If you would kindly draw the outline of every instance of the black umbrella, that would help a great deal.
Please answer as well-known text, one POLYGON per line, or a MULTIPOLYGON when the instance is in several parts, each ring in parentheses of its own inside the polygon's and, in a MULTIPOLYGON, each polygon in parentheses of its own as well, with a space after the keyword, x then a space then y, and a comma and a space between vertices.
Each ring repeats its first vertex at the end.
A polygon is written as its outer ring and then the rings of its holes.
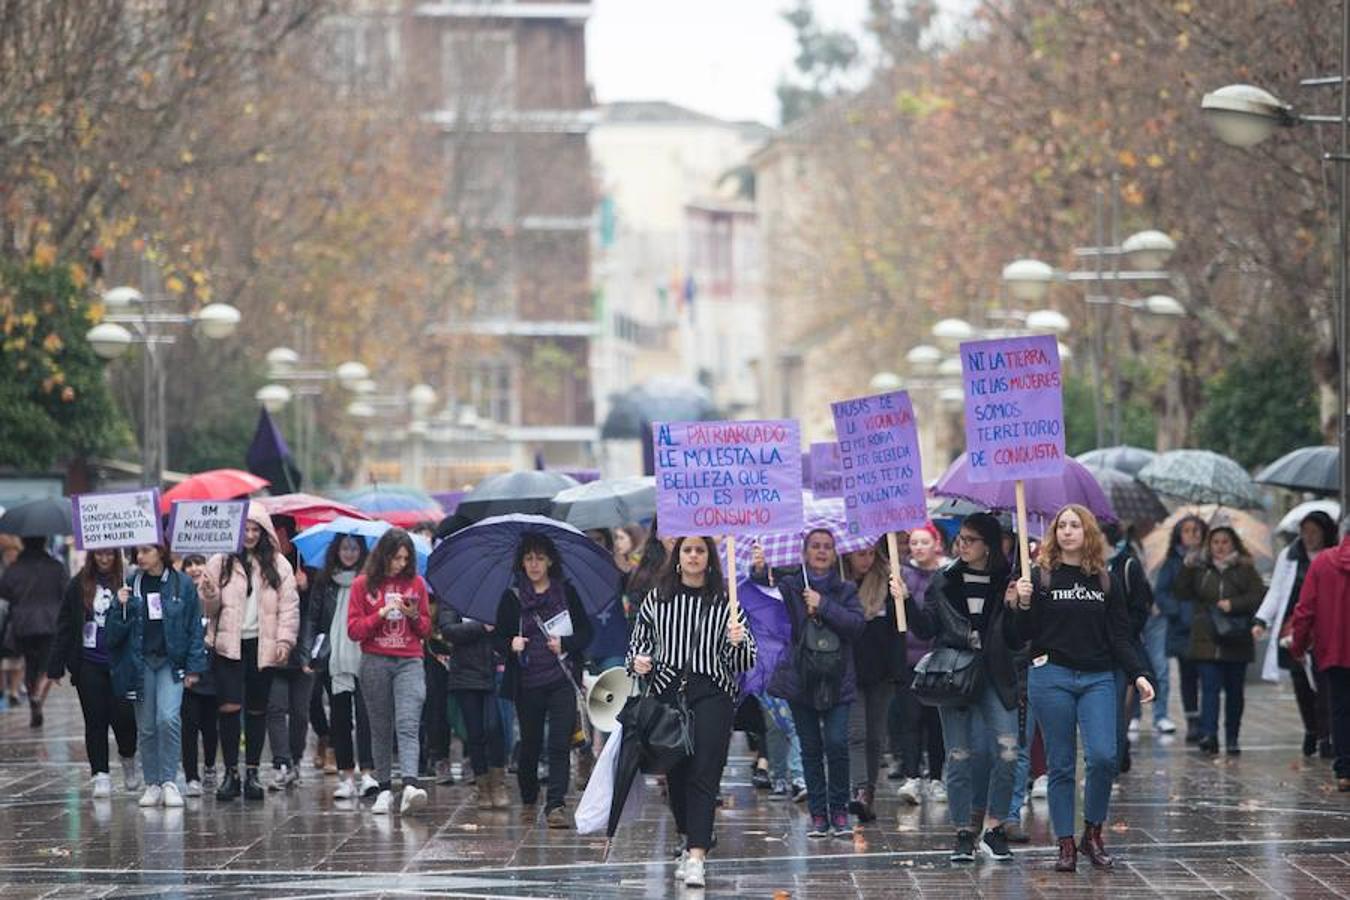
POLYGON ((1160 522, 1167 518, 1168 511, 1151 488, 1125 472, 1119 470, 1087 465, 1089 471, 1101 486, 1115 512, 1118 519, 1125 522, 1160 522))
POLYGON ((1085 465, 1102 469, 1109 469, 1123 472, 1131 476, 1137 475, 1140 470, 1158 456, 1156 452, 1142 448, 1124 445, 1096 449, 1077 455, 1076 460, 1085 465))
POLYGON ((656 492, 654 479, 650 477, 627 477, 623 478, 599 480, 567 489, 557 494, 552 504, 551 516, 581 529, 616 528, 626 524, 649 520, 656 514, 656 492))
POLYGON ((0 518, 0 532, 26 537, 45 537, 55 535, 73 534, 71 506, 69 499, 62 497, 48 497, 26 502, 8 509, 0 518))
POLYGON ((698 421, 717 419, 719 414, 709 392, 701 385, 684 379, 659 376, 612 397, 610 410, 601 428, 601 436, 605 439, 641 439, 649 437, 651 424, 655 422, 698 421))
POLYGON ((1281 457, 1264 468, 1255 478, 1255 482, 1302 491, 1325 494, 1336 494, 1339 489, 1339 449, 1334 446, 1311 446, 1297 449, 1281 457))
POLYGON ((532 470, 490 476, 462 498, 454 516, 443 521, 437 533, 438 538, 454 532, 454 525, 480 521, 489 517, 512 514, 548 515, 551 510, 553 498, 561 491, 579 484, 576 480, 560 472, 532 470))

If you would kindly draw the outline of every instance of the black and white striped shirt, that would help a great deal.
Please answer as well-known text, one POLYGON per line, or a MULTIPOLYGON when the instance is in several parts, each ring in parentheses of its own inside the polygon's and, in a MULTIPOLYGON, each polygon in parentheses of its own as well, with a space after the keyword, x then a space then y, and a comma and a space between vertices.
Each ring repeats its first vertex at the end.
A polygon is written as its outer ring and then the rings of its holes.
POLYGON ((682 591, 669 599, 661 599, 654 589, 641 603, 636 619, 627 656, 627 669, 633 674, 633 661, 636 656, 650 656, 653 660, 653 692, 660 693, 679 679, 691 650, 690 672, 710 677, 722 691, 734 697, 738 690, 736 675, 752 669, 756 658, 756 645, 742 609, 738 608, 738 619, 745 631, 745 637, 739 645, 730 644, 726 635, 729 614, 727 596, 720 591, 708 602, 698 593, 682 591))

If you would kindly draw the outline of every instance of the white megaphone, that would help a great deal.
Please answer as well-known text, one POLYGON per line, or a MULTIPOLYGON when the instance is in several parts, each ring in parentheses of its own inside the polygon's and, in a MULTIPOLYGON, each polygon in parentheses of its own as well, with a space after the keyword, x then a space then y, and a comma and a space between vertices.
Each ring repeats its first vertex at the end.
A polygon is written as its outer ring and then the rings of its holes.
POLYGON ((583 681, 585 708, 592 726, 597 730, 604 732, 613 732, 617 724, 617 717, 634 690, 634 682, 621 665, 607 669, 598 675, 584 674, 583 681))

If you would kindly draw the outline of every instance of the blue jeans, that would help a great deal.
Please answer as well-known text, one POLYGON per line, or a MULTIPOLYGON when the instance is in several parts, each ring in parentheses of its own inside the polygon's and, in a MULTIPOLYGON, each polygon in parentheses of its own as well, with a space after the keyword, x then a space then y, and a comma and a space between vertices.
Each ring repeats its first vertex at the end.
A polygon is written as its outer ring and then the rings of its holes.
POLYGON ((811 815, 847 814, 850 784, 849 771, 848 725, 851 703, 841 703, 822 712, 806 705, 794 702, 790 706, 799 741, 811 815))
MULTIPOLYGON (((1167 716, 1170 682, 1169 661, 1166 651, 1166 641, 1168 626, 1167 616, 1157 615, 1148 619, 1142 632, 1141 639, 1148 662, 1153 671, 1153 682, 1155 689, 1155 699, 1153 703, 1153 715, 1154 725, 1167 716)), ((1141 718, 1141 708, 1136 694, 1131 704, 1131 717, 1137 719, 1141 718)))
POLYGON ((1201 684, 1200 721, 1201 732, 1204 736, 1218 738, 1219 696, 1221 690, 1224 695, 1224 721, 1225 743, 1229 746, 1237 746, 1241 720, 1245 704, 1244 685, 1247 662, 1198 661, 1197 665, 1201 684))
POLYGON ((142 688, 135 702, 135 710, 144 778, 147 785, 161 785, 175 780, 181 757, 181 713, 183 685, 174 678, 172 666, 163 658, 157 659, 147 659, 142 674, 142 688))
POLYGON ((803 784, 804 780, 800 745, 793 722, 791 710, 786 700, 765 694, 755 695, 761 706, 765 724, 765 755, 768 761, 770 778, 776 783, 803 784))
POLYGON ((1115 673, 1078 671, 1049 663, 1030 669, 1028 691, 1045 743, 1048 771, 1048 802, 1056 837, 1072 837, 1075 830, 1074 812, 1076 785, 1077 740, 1082 735, 1086 773, 1084 800, 1084 820, 1098 825, 1106 820, 1112 783, 1117 771, 1116 736, 1118 703, 1115 673))
POLYGON ((1011 803, 1013 773, 1017 759, 1018 708, 1006 709, 993 685, 986 682, 978 699, 971 706, 939 708, 947 754, 944 776, 947 790, 950 821, 959 830, 970 829, 972 808, 976 802, 975 792, 981 784, 986 785, 977 801, 987 814, 1001 819, 1011 803))
POLYGON ((1028 790, 1028 780, 1030 769, 1030 752, 1034 737, 1036 725, 1030 698, 1028 698, 1025 728, 1022 742, 1019 744, 1017 760, 1013 775, 1012 796, 1008 812, 1004 819, 1006 823, 1021 822, 1021 811, 1025 803, 1028 790))

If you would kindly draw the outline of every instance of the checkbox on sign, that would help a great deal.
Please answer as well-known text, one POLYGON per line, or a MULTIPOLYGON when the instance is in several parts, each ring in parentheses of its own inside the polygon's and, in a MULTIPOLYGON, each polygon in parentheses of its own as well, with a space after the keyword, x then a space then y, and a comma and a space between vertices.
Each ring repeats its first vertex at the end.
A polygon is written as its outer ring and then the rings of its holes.
POLYGON ((842 457, 842 465, 843 469, 851 469, 853 466, 853 460, 849 457, 842 457))

